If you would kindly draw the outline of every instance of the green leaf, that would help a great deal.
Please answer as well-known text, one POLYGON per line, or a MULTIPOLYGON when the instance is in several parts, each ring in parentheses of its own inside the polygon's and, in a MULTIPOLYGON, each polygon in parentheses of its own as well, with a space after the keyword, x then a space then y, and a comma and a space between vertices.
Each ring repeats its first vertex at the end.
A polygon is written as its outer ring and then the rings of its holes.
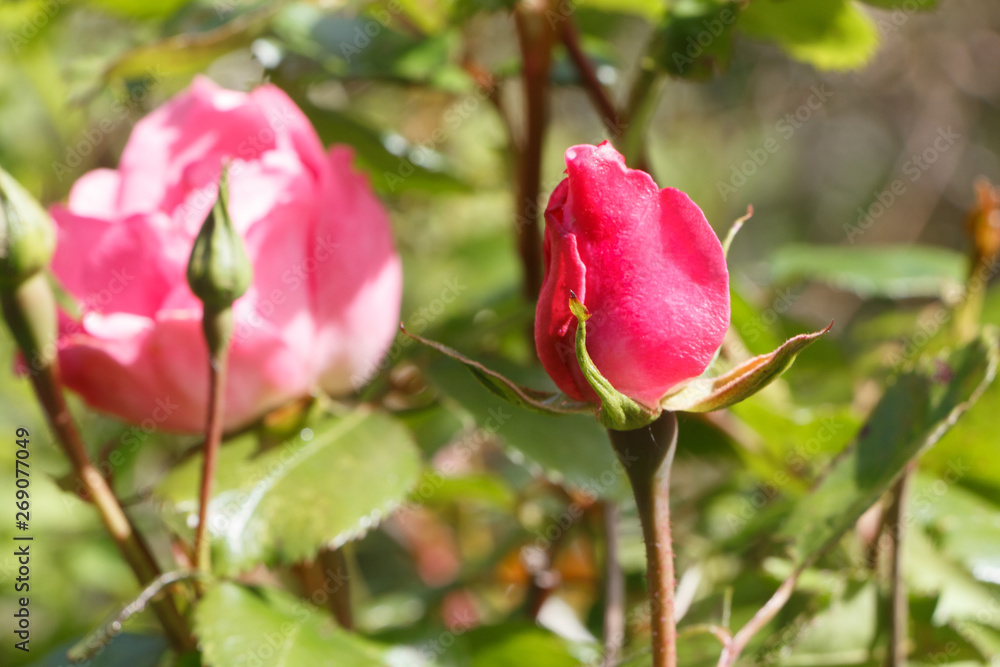
MULTIPOLYGON (((654 21, 660 17, 668 4, 660 0, 587 0, 586 5, 587 9, 633 15, 638 16, 650 21, 654 21)), ((578 2, 565 4, 559 3, 555 12, 565 17, 566 13, 565 7, 575 8, 574 4, 583 4, 578 2)))
MULTIPOLYGON (((285 50, 308 58, 324 77, 373 80, 401 83, 430 85, 447 90, 468 92, 472 81, 450 57, 454 53, 458 36, 455 31, 442 31, 444 15, 416 8, 427 0, 409 0, 407 10, 394 0, 396 7, 374 8, 368 15, 326 11, 315 3, 289 3, 279 12, 272 26, 285 50), (416 10, 421 17, 415 20, 410 10, 416 10)), ((302 73, 300 69, 294 76, 301 79, 302 73)))
POLYGON ((405 155, 395 155, 386 148, 378 132, 347 114, 317 107, 301 95, 293 94, 293 98, 307 115, 325 146, 337 143, 348 145, 355 149, 357 166, 370 177, 374 188, 381 193, 390 194, 412 191, 437 193, 466 192, 470 189, 468 184, 446 171, 430 169, 419 165, 405 155))
POLYGON ((536 626, 525 624, 510 624, 499 626, 487 626, 474 629, 461 636, 454 649, 445 654, 456 664, 473 664, 477 667, 521 667, 526 664, 554 667, 576 667, 582 663, 571 653, 568 643, 557 636, 536 626))
POLYGON ((112 14, 130 18, 139 18, 143 19, 164 18, 168 17, 189 3, 193 0, 144 0, 140 3, 133 0, 85 0, 87 4, 112 14))
POLYGON ((878 44, 878 34, 870 18, 858 7, 848 0, 755 0, 746 5, 739 22, 739 28, 752 37, 777 43, 792 57, 824 70, 844 70, 862 67, 873 56, 878 44))
POLYGON ((875 638, 876 629, 877 587, 872 581, 862 585, 852 586, 806 626, 795 633, 789 633, 792 645, 788 664, 830 665, 863 663, 868 659, 871 643, 875 638))
MULTIPOLYGON (((1000 553, 996 550, 1000 540, 1000 506, 959 485, 973 468, 968 458, 959 456, 945 469, 940 477, 921 474, 914 480, 909 509, 910 514, 934 536, 938 550, 963 566, 975 576, 985 581, 1000 582, 1000 553)), ((996 620, 1000 628, 1000 615, 996 620)))
POLYGON ((516 496, 513 490, 495 475, 485 474, 467 474, 459 476, 442 476, 436 473, 426 472, 417 487, 417 494, 423 488, 434 489, 430 495, 420 495, 418 499, 428 505, 440 505, 446 503, 479 503, 506 512, 512 512, 516 505, 516 496))
POLYGON ((755 355, 765 354, 780 346, 783 336, 778 335, 777 326, 779 312, 786 312, 795 298, 789 295, 775 303, 781 310, 772 305, 769 317, 766 321, 756 307, 752 305, 737 291, 730 289, 731 313, 731 329, 738 333, 748 350, 755 355))
MULTIPOLYGON (((490 437, 495 437, 533 465, 539 466, 553 480, 588 489, 602 496, 623 499, 630 496, 626 479, 618 466, 606 432, 592 415, 570 415, 554 417, 511 405, 484 387, 471 376, 460 363, 448 358, 437 358, 427 371, 431 382, 477 421, 482 430, 470 439, 474 446, 490 437)), ((510 376, 542 386, 551 382, 540 368, 522 368, 498 361, 491 364, 510 376)))
POLYGON ((736 24, 740 11, 738 2, 720 2, 716 0, 684 0, 670 5, 657 30, 651 54, 662 69, 674 76, 697 80, 707 79, 727 68, 732 55, 732 28, 736 24))
POLYGON ((938 0, 859 0, 865 4, 884 9, 899 9, 904 10, 907 14, 911 14, 915 11, 926 11, 934 8, 938 5, 938 0))
POLYGON ((771 353, 755 357, 724 374, 714 378, 698 378, 689 382, 679 391, 665 398, 661 403, 663 410, 691 412, 707 412, 721 409, 739 402, 762 390, 790 367, 798 354, 830 329, 832 323, 823 330, 793 337, 771 353))
POLYGON ((221 583, 209 591, 196 607, 194 615, 194 630, 203 653, 205 667, 228 667, 232 665, 254 665, 258 667, 369 667, 386 664, 383 648, 341 629, 332 618, 303 601, 275 589, 253 588, 230 583, 221 583))
POLYGON ((191 75, 202 70, 221 56, 251 43, 265 28, 275 9, 271 8, 238 17, 218 27, 201 32, 183 33, 151 42, 128 50, 116 57, 104 72, 104 80, 144 78, 151 78, 154 84, 161 77, 175 75, 191 75))
POLYGON ((561 393, 537 390, 522 385, 442 344, 408 332, 403 327, 402 332, 407 336, 465 365, 479 382, 495 395, 514 405, 548 415, 559 415, 593 413, 594 406, 570 398, 561 393))
POLYGON ((909 462, 935 443, 979 397, 996 375, 998 351, 995 331, 941 358, 929 360, 918 368, 902 375, 888 388, 861 431, 853 448, 839 458, 817 488, 797 505, 780 532, 780 536, 791 540, 790 549, 797 567, 810 563, 845 533, 858 519, 891 485, 909 462))
POLYGON ((905 543, 904 571, 908 585, 915 593, 938 596, 933 620, 936 625, 957 621, 979 620, 995 627, 1000 627, 1000 617, 996 614, 980 615, 981 611, 994 604, 994 598, 989 588, 976 580, 964 569, 941 552, 923 531, 915 530, 907 533, 905 543))
MULTIPOLYGON (((130 633, 124 633, 114 638, 100 653, 86 663, 86 667, 156 667, 168 647, 163 637, 156 635, 146 635, 130 633)), ((78 642, 74 640, 61 645, 39 661, 32 663, 31 667, 65 667, 69 665, 66 653, 78 642)))
POLYGON ((447 27, 449 15, 455 0, 397 0, 399 6, 408 19, 425 34, 438 34, 447 27))
POLYGON ((451 12, 451 21, 456 24, 463 23, 479 13, 493 13, 512 10, 516 3, 516 0, 453 0, 451 12))
POLYGON ((986 445, 995 441, 997 428, 997 416, 1000 412, 1000 383, 993 383, 963 419, 943 437, 941 442, 925 456, 922 466, 936 471, 945 478, 957 476, 964 483, 989 485, 996 492, 1000 491, 1000 460, 994 448, 986 445))
POLYGON ((883 297, 896 299, 914 297, 952 297, 959 291, 967 273, 967 259, 960 253, 942 248, 914 246, 875 246, 861 247, 839 246, 787 245, 775 252, 769 260, 771 275, 776 282, 805 279, 823 282, 835 288, 851 292, 865 298, 883 297))
MULTIPOLYGON (((224 574, 242 572, 259 564, 291 563, 310 557, 322 546, 337 546, 363 534, 404 498, 419 476, 419 456, 409 433, 396 420, 382 413, 361 410, 341 418, 331 418, 277 446, 260 453, 255 434, 246 434, 223 444, 219 457, 216 492, 209 509, 209 528, 213 551, 212 565, 224 574)), ((195 525, 198 507, 196 497, 203 462, 200 453, 172 471, 156 490, 157 495, 170 502, 186 526, 195 525)))

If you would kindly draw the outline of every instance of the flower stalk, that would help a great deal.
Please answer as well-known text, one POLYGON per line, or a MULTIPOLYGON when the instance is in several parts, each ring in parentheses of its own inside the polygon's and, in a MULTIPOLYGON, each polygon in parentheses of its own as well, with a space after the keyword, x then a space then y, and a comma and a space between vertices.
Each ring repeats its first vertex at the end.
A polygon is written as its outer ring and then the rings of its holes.
POLYGON ((224 424, 224 396, 230 341, 233 328, 233 303, 246 292, 252 280, 252 268, 239 235, 229 215, 228 167, 224 165, 220 178, 217 200, 196 238, 187 270, 187 277, 193 293, 203 302, 202 328, 208 350, 209 364, 209 388, 199 503, 199 517, 195 541, 195 568, 206 574, 210 572, 210 544, 208 530, 208 518, 224 424))
POLYGON ((671 533, 669 498, 670 473, 677 445, 677 419, 673 412, 664 412, 657 420, 642 428, 626 431, 608 430, 612 445, 629 478, 635 499, 642 528, 646 550, 653 660, 654 667, 677 667, 677 637, 674 607, 675 577, 671 533))
MULTIPOLYGON (((8 174, 0 168, 0 302, 5 320, 29 368, 28 374, 37 398, 62 449, 70 463, 82 494, 97 510, 107 531, 141 584, 146 585, 161 575, 154 557, 106 480, 92 462, 66 403, 58 365, 56 303, 44 269, 51 257, 54 237, 48 213, 8 174)), ((193 649, 195 645, 187 625, 171 597, 153 600, 152 606, 169 640, 175 649, 182 652, 193 649)))

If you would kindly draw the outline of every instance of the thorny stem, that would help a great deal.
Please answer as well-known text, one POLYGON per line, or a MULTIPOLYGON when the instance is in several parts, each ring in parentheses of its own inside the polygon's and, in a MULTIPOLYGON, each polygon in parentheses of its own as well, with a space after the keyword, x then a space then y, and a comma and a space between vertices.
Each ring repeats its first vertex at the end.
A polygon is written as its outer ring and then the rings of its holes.
MULTIPOLYGON (((109 534, 142 585, 148 584, 161 575, 160 570, 151 552, 105 479, 94 465, 88 454, 67 406, 56 361, 52 360, 35 366, 30 377, 35 393, 45 413, 58 442, 69 460, 84 497, 95 506, 109 534)), ((31 319, 40 313, 46 318, 52 297, 44 276, 39 274, 13 290, 2 290, 2 302, 4 315, 27 360, 31 361, 37 358, 39 343, 31 334, 39 329, 31 319)), ((154 610, 173 648, 183 652, 194 648, 194 643, 187 625, 171 597, 152 601, 154 610)), ((55 305, 52 301, 51 312, 54 317, 55 305)))
POLYGON ((630 480, 643 532, 647 561, 647 578, 650 594, 651 631, 654 667, 677 667, 674 603, 675 583, 669 505, 669 478, 677 442, 677 421, 674 412, 664 412, 662 416, 647 427, 628 431, 609 430, 612 445, 630 480))

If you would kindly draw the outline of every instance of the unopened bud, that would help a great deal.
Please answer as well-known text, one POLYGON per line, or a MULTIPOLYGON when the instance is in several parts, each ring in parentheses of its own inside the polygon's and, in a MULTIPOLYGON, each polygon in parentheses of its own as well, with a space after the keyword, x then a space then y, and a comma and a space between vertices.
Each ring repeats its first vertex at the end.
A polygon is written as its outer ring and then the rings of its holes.
POLYGON ((41 205, 7 172, 0 168, 0 288, 13 288, 27 280, 45 267, 53 255, 55 244, 54 228, 50 217, 41 205))
POLYGON ((193 293, 203 302, 206 312, 218 312, 229 308, 249 287, 253 274, 252 266, 247 256, 242 239, 233 224, 228 211, 228 167, 224 167, 219 184, 218 198, 196 238, 187 269, 187 279, 193 293))

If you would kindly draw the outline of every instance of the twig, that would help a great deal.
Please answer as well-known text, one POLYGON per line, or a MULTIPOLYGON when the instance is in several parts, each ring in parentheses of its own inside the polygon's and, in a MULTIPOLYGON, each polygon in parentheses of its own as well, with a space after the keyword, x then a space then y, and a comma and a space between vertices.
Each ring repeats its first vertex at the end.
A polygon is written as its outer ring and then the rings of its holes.
POLYGON ((788 601, 804 568, 803 566, 796 570, 786 579, 772 596, 737 633, 723 650, 716 667, 728 667, 734 664, 750 640, 765 626, 769 623, 788 601))
POLYGON ((552 49, 555 38, 555 33, 546 16, 548 3, 520 4, 513 10, 522 59, 525 108, 525 131, 523 145, 518 155, 517 188, 515 215, 519 249, 524 275, 524 294, 531 303, 537 299, 542 279, 542 260, 538 202, 540 194, 542 152, 548 117, 548 88, 552 49))
POLYGON ((678 631, 678 638, 685 637, 701 634, 711 634, 717 638, 724 647, 728 646, 732 640, 732 636, 729 630, 723 626, 711 624, 699 624, 686 627, 678 631))
POLYGON ((582 78, 583 86, 599 114, 604 125, 611 136, 617 138, 624 132, 625 122, 621 114, 615 107, 606 90, 600 81, 589 59, 580 44, 578 31, 572 18, 568 17, 563 23, 563 29, 560 35, 570 57, 582 78))
POLYGON ((885 617, 888 621, 889 639, 886 661, 887 667, 900 667, 905 664, 908 633, 908 603, 907 590, 903 574, 903 545, 905 537, 905 523, 903 515, 910 485, 915 468, 912 461, 894 486, 892 501, 886 513, 883 526, 889 545, 890 570, 889 593, 885 600, 885 617))
POLYGON ((164 588, 180 581, 202 577, 202 573, 191 570, 181 570, 163 574, 158 577, 142 590, 135 600, 125 605, 98 628, 74 645, 67 653, 67 659, 74 664, 87 661, 94 657, 120 633, 125 623, 133 616, 144 611, 149 604, 164 588))
POLYGON ((611 667, 617 664, 625 632, 625 587, 624 574, 620 566, 618 554, 618 536, 619 510, 617 505, 612 499, 603 502, 603 516, 605 543, 605 604, 603 624, 604 652, 604 666, 611 667))

